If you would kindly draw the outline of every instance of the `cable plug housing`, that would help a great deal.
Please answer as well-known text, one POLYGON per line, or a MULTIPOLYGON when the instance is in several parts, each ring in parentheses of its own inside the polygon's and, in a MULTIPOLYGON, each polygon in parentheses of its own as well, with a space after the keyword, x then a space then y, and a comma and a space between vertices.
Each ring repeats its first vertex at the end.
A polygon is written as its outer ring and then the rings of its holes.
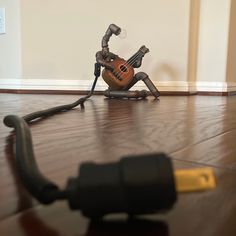
POLYGON ((79 174, 78 178, 70 178, 67 185, 67 197, 71 209, 80 209, 84 215, 90 218, 99 218, 110 213, 119 213, 124 212, 130 215, 134 215, 154 213, 163 210, 171 209, 177 198, 175 187, 175 183, 171 159, 163 153, 159 153, 155 154, 124 157, 119 162, 103 164, 89 163, 84 163, 80 165, 79 174))

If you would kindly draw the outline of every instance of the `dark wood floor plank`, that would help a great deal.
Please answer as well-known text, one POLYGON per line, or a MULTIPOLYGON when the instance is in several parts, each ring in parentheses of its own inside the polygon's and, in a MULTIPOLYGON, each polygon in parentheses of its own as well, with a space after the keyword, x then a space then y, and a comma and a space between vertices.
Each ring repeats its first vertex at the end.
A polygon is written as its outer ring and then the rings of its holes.
POLYGON ((206 164, 206 165, 218 167, 228 169, 236 170, 236 153, 235 144, 236 130, 232 130, 203 141, 199 143, 182 149, 173 153, 171 153, 172 157, 177 159, 193 161, 206 164))
MULTIPOLYGON (((163 236, 172 235, 214 236, 221 235, 234 236, 236 233, 235 219, 236 215, 236 201, 234 200, 236 185, 236 173, 231 171, 215 169, 217 180, 217 188, 211 191, 198 193, 186 194, 180 194, 177 202, 173 209, 167 213, 158 214, 147 216, 142 216, 137 220, 133 222, 127 222, 127 215, 119 215, 112 220, 108 218, 103 224, 92 223, 78 212, 71 212, 68 208, 67 204, 63 203, 58 203, 48 206, 37 206, 33 208, 6 219, 1 222, 0 227, 0 233, 3 235, 17 235, 21 236, 30 235, 46 235, 50 236, 59 235, 80 235, 89 236, 100 235, 104 236, 117 235, 139 235, 146 236, 159 235, 163 236)), ((202 166, 181 161, 174 161, 175 168, 187 168, 200 167, 202 166)))
MULTIPOLYGON (((95 96, 85 104, 85 111, 77 108, 72 111, 61 113, 32 124, 31 128, 37 161, 42 172, 61 186, 65 185, 67 178, 77 174, 79 164, 85 161, 108 162, 114 161, 125 155, 155 152, 164 152, 171 155, 177 167, 206 166, 214 166, 218 179, 217 190, 208 193, 184 195, 180 197, 175 209, 167 215, 161 216, 154 216, 154 220, 164 220, 164 224, 154 224, 155 232, 166 230, 166 224, 170 235, 236 235, 236 228, 233 223, 236 210, 236 179, 236 147, 235 143, 236 133, 236 97, 181 96, 161 97, 160 101, 156 101, 151 98, 145 101, 119 100, 111 100, 105 99, 101 96, 95 96), (213 228, 203 226, 209 222, 213 228), (197 234, 197 228, 201 229, 202 234, 197 234), (188 224, 184 227, 188 220, 188 224)), ((64 204, 58 204, 48 207, 37 206, 37 202, 31 199, 24 189, 16 172, 13 156, 13 136, 10 129, 4 126, 1 121, 0 128, 0 217, 0 235, 10 235, 15 232, 9 225, 13 224, 19 231, 19 235, 29 235, 29 231, 25 233, 24 224, 29 227, 26 219, 40 215, 39 230, 48 230, 46 235, 106 235, 105 229, 96 228, 91 234, 87 221, 78 214, 70 213, 64 204), (64 220, 68 234, 63 229, 60 220, 54 217, 65 212, 64 220), (78 221, 82 231, 68 222, 78 221), (54 218, 47 229, 46 219, 54 218), (34 208, 24 213, 24 210, 34 208), (6 231, 10 234, 1 234, 6 231), (23 217, 23 227, 21 222, 23 217)), ((73 102, 78 96, 62 95, 34 95, 0 94, 0 119, 9 114, 17 114, 22 116, 33 111, 39 110, 62 104, 73 102)), ((126 235, 127 231, 119 234, 126 235)), ((107 234, 112 235, 109 229, 107 234)), ((131 228, 123 230, 133 230, 131 225, 131 228)), ((114 223, 110 228, 114 229, 114 223)))

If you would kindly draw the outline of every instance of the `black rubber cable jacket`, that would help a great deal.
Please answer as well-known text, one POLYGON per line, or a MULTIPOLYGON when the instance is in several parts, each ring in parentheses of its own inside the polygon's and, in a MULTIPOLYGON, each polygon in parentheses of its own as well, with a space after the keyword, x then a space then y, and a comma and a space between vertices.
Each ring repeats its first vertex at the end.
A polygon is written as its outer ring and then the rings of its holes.
POLYGON ((40 172, 36 163, 34 155, 31 134, 29 128, 23 118, 13 115, 9 115, 4 118, 4 124, 9 127, 14 127, 16 134, 16 148, 15 152, 16 158, 16 164, 22 181, 29 192, 40 202, 46 204, 52 203, 57 197, 56 196, 60 191, 56 185, 44 177, 40 172))
POLYGON ((100 75, 100 65, 97 63, 95 63, 95 69, 94 73, 95 77, 92 87, 89 94, 79 99, 73 103, 59 106, 36 112, 31 113, 27 115, 22 118, 18 116, 14 115, 9 115, 5 117, 3 122, 6 126, 14 128, 16 133, 16 165, 23 183, 27 190, 40 202, 44 204, 49 204, 58 199, 65 199, 66 197, 65 191, 61 191, 58 186, 43 176, 39 169, 34 155, 32 139, 29 127, 26 122, 29 122, 35 119, 43 117, 52 115, 58 112, 70 110, 79 105, 83 108, 84 107, 84 103, 88 98, 92 96, 97 82, 97 80, 100 75))
POLYGON ((81 105, 82 109, 84 107, 84 103, 88 98, 92 96, 93 93, 97 82, 98 76, 96 76, 93 83, 91 90, 88 95, 85 96, 70 104, 63 105, 51 108, 44 110, 31 113, 24 116, 23 115, 23 119, 27 122, 29 122, 35 119, 47 116, 50 116, 59 112, 70 110, 79 105, 81 105))

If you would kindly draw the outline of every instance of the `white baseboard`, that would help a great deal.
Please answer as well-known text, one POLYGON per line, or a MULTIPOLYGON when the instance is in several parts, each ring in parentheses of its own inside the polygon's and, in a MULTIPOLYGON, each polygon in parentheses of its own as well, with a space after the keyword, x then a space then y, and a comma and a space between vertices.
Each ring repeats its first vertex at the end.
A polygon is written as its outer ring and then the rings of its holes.
POLYGON ((232 82, 230 82, 227 84, 228 86, 227 90, 228 88, 228 92, 232 92, 236 91, 236 83, 232 82))
POLYGON ((228 87, 226 82, 203 82, 199 81, 195 83, 196 89, 196 91, 207 92, 227 92, 227 87, 228 87))
MULTIPOLYGON (((67 80, 47 79, 27 79, 23 80, 15 79, 0 79, 0 89, 12 89, 33 90, 88 90, 92 87, 93 80, 89 81, 90 80, 67 80)), ((105 88, 105 84, 106 83, 101 80, 99 81, 98 81, 96 89, 100 90, 104 90, 105 88)))
MULTIPOLYGON (((22 79, 24 80, 16 79, 0 79, 0 89, 8 89, 31 90, 86 90, 90 90, 94 80, 69 80, 47 79, 22 79)), ((176 81, 162 81, 158 82, 154 81, 154 83, 160 91, 186 92, 191 91, 195 91, 218 92, 227 92, 236 91, 236 83, 216 82, 198 82, 176 81)), ((101 79, 99 79, 95 90, 100 92, 108 88, 107 84, 101 79)), ((147 89, 146 85, 141 81, 132 88, 137 90, 147 89)))
MULTIPOLYGON (((15 79, 0 79, 0 89, 11 89, 34 90, 90 90, 91 87, 93 83, 93 80, 64 80, 50 79, 52 80, 44 79, 27 79, 23 80, 15 79)), ((162 91, 188 91, 188 83, 184 81, 178 81, 176 82, 154 82, 158 89, 162 91)), ((96 90, 98 91, 102 91, 106 89, 107 89, 108 85, 101 79, 99 79, 97 83, 96 90)), ((147 88, 145 84, 141 81, 140 81, 132 88, 134 89, 138 89, 142 90, 147 88)))

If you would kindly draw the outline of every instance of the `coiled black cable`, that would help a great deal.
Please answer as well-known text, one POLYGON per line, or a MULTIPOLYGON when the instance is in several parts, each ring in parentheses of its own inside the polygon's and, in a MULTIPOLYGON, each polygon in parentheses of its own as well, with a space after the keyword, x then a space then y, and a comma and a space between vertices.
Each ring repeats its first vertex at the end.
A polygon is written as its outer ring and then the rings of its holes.
POLYGON ((95 68, 94 72, 95 78, 91 89, 89 93, 85 96, 70 104, 63 105, 51 108, 44 110, 31 113, 22 117, 14 115, 9 115, 5 117, 3 122, 6 126, 11 127, 15 129, 16 137, 16 164, 21 178, 27 190, 40 202, 44 204, 49 204, 56 200, 65 198, 65 191, 60 190, 56 184, 50 181, 42 175, 37 165, 34 154, 31 133, 27 122, 29 122, 42 117, 50 116, 62 111, 66 111, 70 110, 79 105, 83 108, 84 107, 84 103, 88 98, 92 96, 99 76, 100 76, 100 64, 95 63, 95 68))
POLYGON ((29 127, 23 118, 13 115, 9 115, 4 118, 4 124, 9 127, 14 127, 16 134, 16 164, 20 177, 26 188, 39 202, 46 204, 52 203, 55 200, 61 198, 62 192, 57 186, 57 185, 50 181, 42 175, 37 165, 34 154, 31 135, 29 127))
POLYGON ((70 104, 59 106, 29 114, 23 117, 13 115, 9 115, 4 118, 4 124, 15 129, 16 141, 16 165, 20 177, 25 187, 40 203, 49 204, 57 200, 67 200, 72 210, 81 210, 83 215, 95 219, 100 218, 107 214, 124 212, 132 216, 138 214, 148 214, 163 210, 171 209, 177 198, 175 184, 171 159, 163 153, 145 154, 138 156, 133 156, 125 157, 117 162, 104 164, 88 163, 84 163, 80 165, 79 175, 76 177, 69 178, 66 186, 63 191, 54 183, 46 178, 39 170, 34 154, 31 134, 30 129, 27 123, 41 117, 50 116, 58 112, 70 110, 79 105, 83 108, 86 100, 91 97, 95 88, 97 80, 100 75, 100 64, 95 63, 95 78, 91 90, 87 96, 85 96, 70 104))

